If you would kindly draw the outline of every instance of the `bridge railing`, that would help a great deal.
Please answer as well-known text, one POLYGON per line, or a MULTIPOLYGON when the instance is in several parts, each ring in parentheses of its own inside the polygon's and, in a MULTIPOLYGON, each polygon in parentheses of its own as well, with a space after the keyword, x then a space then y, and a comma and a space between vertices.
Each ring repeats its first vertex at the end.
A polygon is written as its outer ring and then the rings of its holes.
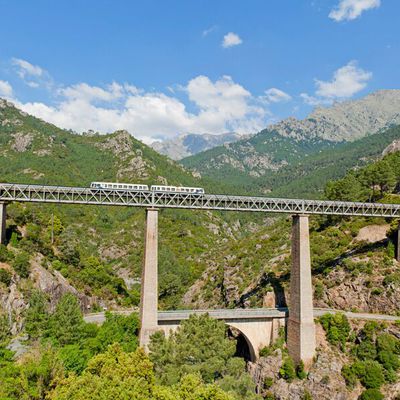
POLYGON ((210 194, 202 195, 190 193, 169 193, 144 191, 97 189, 91 188, 5 183, 0 183, 0 201, 36 202, 41 203, 83 204, 100 205, 169 208, 176 208, 210 210, 263 212, 297 214, 315 214, 353 216, 388 217, 400 217, 400 205, 396 204, 369 203, 334 201, 295 199, 271 198, 264 197, 219 195, 210 194))

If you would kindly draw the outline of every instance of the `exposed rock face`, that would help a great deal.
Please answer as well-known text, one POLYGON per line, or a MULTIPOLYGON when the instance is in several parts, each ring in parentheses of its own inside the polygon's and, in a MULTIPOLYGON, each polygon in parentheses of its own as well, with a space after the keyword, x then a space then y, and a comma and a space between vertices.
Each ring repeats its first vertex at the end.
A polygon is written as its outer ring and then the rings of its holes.
POLYGON ((290 383, 279 377, 279 370, 283 363, 282 351, 278 349, 270 356, 266 357, 262 357, 255 363, 248 363, 248 369, 256 384, 258 394, 268 392, 273 393, 276 400, 302 399, 306 392, 310 393, 313 399, 332 400, 357 400, 360 390, 356 389, 352 393, 347 390, 344 379, 341 374, 342 367, 347 361, 346 357, 338 352, 333 350, 326 342, 324 332, 321 326, 317 325, 317 330, 316 334, 317 338, 318 350, 316 360, 310 369, 307 379, 303 380, 297 379, 290 383), (267 378, 272 379, 273 383, 271 387, 267 389, 263 388, 267 378))
POLYGON ((387 233, 390 228, 390 224, 386 224, 384 225, 369 225, 362 228, 360 230, 356 238, 355 237, 355 241, 364 241, 370 243, 375 243, 383 240, 387 238, 387 233))
POLYGON ((24 313, 27 307, 27 303, 23 295, 18 289, 17 285, 14 281, 10 286, 8 290, 4 292, 0 292, 0 309, 4 310, 8 318, 11 323, 11 334, 14 335, 21 331, 24 317, 24 313))
POLYGON ((400 140, 395 140, 388 146, 383 150, 382 155, 385 156, 385 155, 399 151, 400 151, 400 140))
POLYGON ((29 149, 29 148, 32 143, 34 135, 30 133, 25 134, 23 133, 16 133, 12 135, 14 139, 14 141, 11 146, 12 149, 17 152, 24 152, 29 149))
POLYGON ((159 153, 166 155, 174 160, 179 160, 183 158, 212 148, 218 146, 236 141, 243 137, 238 134, 234 133, 225 133, 220 135, 202 134, 184 134, 172 139, 166 140, 162 142, 155 142, 150 146, 159 153))
POLYGON ((141 149, 134 149, 132 142, 132 136, 126 131, 118 131, 104 142, 96 146, 102 149, 111 151, 116 157, 116 164, 118 169, 117 174, 117 179, 121 180, 132 177, 143 179, 149 177, 148 169, 154 169, 154 166, 148 164, 144 158, 141 149))
POLYGON ((327 108, 318 108, 313 112, 304 120, 298 120, 294 118, 289 118, 270 127, 282 136, 300 139, 317 137, 323 139, 333 141, 352 141, 371 133, 377 132, 381 129, 400 122, 400 90, 381 90, 368 95, 359 100, 336 103, 331 107, 327 108))
POLYGON ((67 293, 71 293, 77 297, 81 305, 82 311, 87 311, 94 302, 93 299, 79 292, 71 285, 68 282, 57 270, 51 273, 36 262, 33 261, 30 278, 34 281, 35 287, 48 294, 51 300, 51 308, 54 308, 60 298, 67 293))

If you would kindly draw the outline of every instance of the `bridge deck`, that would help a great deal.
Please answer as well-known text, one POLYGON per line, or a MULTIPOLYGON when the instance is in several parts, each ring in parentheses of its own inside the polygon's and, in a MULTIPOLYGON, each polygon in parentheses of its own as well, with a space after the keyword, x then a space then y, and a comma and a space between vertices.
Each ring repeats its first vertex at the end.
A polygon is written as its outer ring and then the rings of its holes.
POLYGON ((122 206, 168 208, 177 208, 207 210, 243 211, 302 214, 315 214, 357 216, 400 217, 400 205, 392 204, 329 201, 315 200, 289 199, 243 196, 216 195, 212 194, 200 195, 188 193, 167 193, 146 191, 117 190, 37 185, 29 185, 9 183, 0 183, 0 201, 7 202, 13 201, 22 202, 76 204, 122 206))
MULTIPOLYGON (((158 311, 158 322, 163 325, 170 323, 178 322, 189 318, 190 315, 207 313, 214 318, 227 321, 232 320, 260 320, 268 318, 285 318, 288 314, 288 308, 262 308, 260 309, 227 309, 205 310, 185 310, 163 311, 158 311)), ((342 313, 351 319, 398 321, 400 317, 396 316, 379 314, 349 312, 332 309, 326 309, 314 308, 314 317, 318 317, 328 313, 342 313)), ((86 322, 102 323, 105 319, 105 312, 86 314, 84 318, 86 322)), ((113 312, 124 315, 128 315, 134 312, 138 312, 137 308, 125 310, 113 311, 113 312)))

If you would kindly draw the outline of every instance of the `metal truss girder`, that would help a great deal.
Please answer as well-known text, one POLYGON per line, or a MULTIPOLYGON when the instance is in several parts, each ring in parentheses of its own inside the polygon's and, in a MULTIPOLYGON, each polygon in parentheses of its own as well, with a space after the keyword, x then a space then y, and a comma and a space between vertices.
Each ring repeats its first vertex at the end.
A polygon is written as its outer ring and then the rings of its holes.
POLYGON ((198 195, 191 193, 171 193, 144 191, 112 190, 72 187, 66 187, 39 185, 0 184, 0 201, 34 202, 43 203, 83 204, 121 206, 198 209, 207 210, 242 211, 301 214, 315 214, 353 216, 400 217, 400 205, 375 203, 365 203, 334 201, 268 198, 262 197, 215 195, 198 195))

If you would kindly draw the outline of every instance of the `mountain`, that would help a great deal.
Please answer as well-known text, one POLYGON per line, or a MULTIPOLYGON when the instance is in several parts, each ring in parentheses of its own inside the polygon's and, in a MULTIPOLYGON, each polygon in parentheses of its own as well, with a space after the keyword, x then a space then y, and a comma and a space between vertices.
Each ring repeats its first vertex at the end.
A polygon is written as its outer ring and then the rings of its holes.
MULTIPOLYGON (((54 303, 65 290, 78 296, 83 307, 134 305, 138 302, 142 261, 145 210, 126 207, 106 207, 13 203, 8 206, 7 232, 10 243, 7 250, 0 245, 0 282, 3 269, 11 272, 11 285, 9 290, 0 284, 0 310, 5 309, 13 313, 13 322, 17 331, 30 294, 26 290, 26 285, 44 290, 54 303), (17 309, 10 310, 9 304, 17 304, 17 309), (53 229, 53 241, 50 233, 53 229)), ((209 187, 200 179, 195 177, 180 165, 140 142, 124 130, 105 135, 93 134, 77 135, 22 112, 5 100, 0 100, 0 182, 88 186, 93 181, 109 181, 153 183, 209 187)), ((209 213, 195 213, 183 210, 160 210, 160 244, 159 261, 160 303, 165 309, 178 307, 185 290, 201 276, 205 259, 209 259, 225 241, 233 239, 247 230, 242 222, 240 233, 237 227, 237 219, 233 214, 227 218, 209 213)))
MULTIPOLYGON (((319 108, 303 120, 290 118, 270 126, 256 135, 185 158, 181 160, 182 165, 199 173, 204 178, 210 177, 223 182, 229 182, 232 187, 239 187, 247 189, 258 187, 258 192, 270 193, 292 178, 298 178, 304 169, 310 169, 309 163, 315 167, 318 159, 320 165, 329 158, 333 163, 333 171, 341 167, 337 162, 341 161, 343 151, 347 148, 351 149, 351 162, 347 162, 346 167, 350 168, 365 160, 365 156, 378 156, 382 150, 397 137, 389 128, 400 122, 400 90, 383 90, 371 94, 360 100, 337 103, 329 108, 319 108), (374 138, 369 145, 365 146, 373 135, 382 135, 374 138), (375 146, 370 147, 373 141, 375 146)), ((340 177, 334 174, 330 179, 340 177)))
POLYGON ((167 156, 174 160, 178 160, 218 146, 230 143, 238 140, 244 136, 234 133, 224 133, 219 135, 205 134, 186 134, 167 140, 160 142, 158 141, 151 144, 151 147, 158 152, 167 156))

